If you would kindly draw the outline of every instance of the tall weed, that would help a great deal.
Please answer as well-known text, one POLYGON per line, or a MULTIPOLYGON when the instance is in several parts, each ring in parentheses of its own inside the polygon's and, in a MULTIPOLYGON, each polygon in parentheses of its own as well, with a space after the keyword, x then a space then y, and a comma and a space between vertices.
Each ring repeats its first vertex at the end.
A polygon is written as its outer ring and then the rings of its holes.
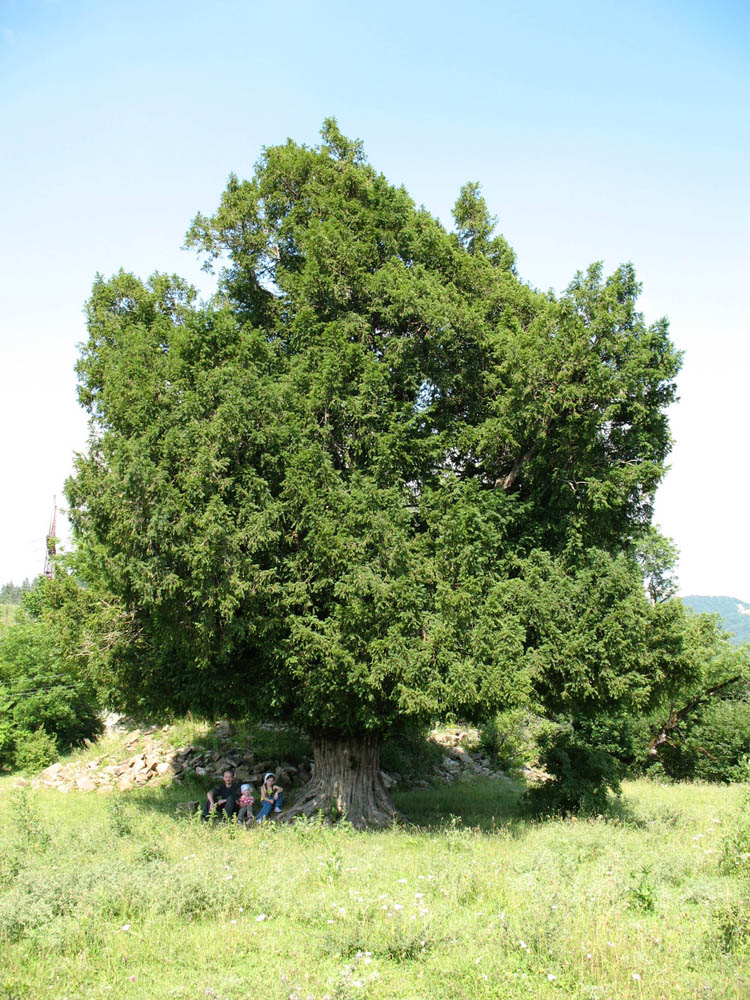
POLYGON ((742 809, 725 836, 723 841, 721 858, 719 865, 721 871, 725 873, 750 878, 750 792, 744 798, 742 809))

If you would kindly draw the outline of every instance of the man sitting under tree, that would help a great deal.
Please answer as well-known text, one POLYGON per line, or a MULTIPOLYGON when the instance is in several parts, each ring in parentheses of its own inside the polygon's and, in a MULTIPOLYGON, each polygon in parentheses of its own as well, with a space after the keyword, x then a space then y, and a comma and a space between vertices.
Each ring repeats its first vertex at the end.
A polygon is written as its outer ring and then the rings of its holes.
POLYGON ((207 821, 214 808, 216 816, 220 814, 223 821, 228 817, 232 818, 239 809, 238 801, 241 795, 240 785, 235 781, 234 769, 228 768, 223 772, 223 782, 208 792, 206 801, 202 813, 202 819, 207 821))

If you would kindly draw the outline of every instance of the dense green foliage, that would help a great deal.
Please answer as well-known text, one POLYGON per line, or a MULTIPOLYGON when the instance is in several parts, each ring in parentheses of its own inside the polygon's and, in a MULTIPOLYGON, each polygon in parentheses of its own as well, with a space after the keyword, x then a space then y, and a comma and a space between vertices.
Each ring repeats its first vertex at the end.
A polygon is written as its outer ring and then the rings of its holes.
POLYGON ((750 781, 750 688, 746 681, 742 688, 736 687, 733 696, 715 699, 699 707, 685 723, 683 730, 660 751, 659 759, 665 774, 676 779, 699 779, 709 781, 750 781))
MULTIPOLYGON (((651 608, 648 615, 652 630, 649 643, 643 645, 644 664, 650 663, 652 686, 646 699, 631 696, 639 690, 633 682, 627 713, 602 706, 599 711, 591 712, 534 712, 531 706, 497 713, 485 722, 480 735, 485 748, 503 767, 512 771, 524 764, 542 765, 555 778, 554 782, 533 791, 530 798, 543 808, 570 811, 577 804, 598 807, 602 787, 617 788, 624 773, 633 772, 675 779, 697 779, 727 782, 748 780, 750 761, 750 650, 733 648, 712 615, 695 615, 679 601, 669 600, 651 608)), ((543 617, 548 626, 554 627, 555 616, 550 610, 543 617)), ((615 605, 623 610, 622 625, 627 629, 626 603, 615 605)))
POLYGON ((632 743, 630 722, 626 716, 614 717, 601 716, 594 718, 586 718, 542 732, 539 742, 539 762, 553 779, 530 789, 526 797, 541 811, 570 813, 582 810, 589 812, 601 812, 605 805, 607 790, 620 791, 622 778, 627 774, 622 755, 630 750, 632 743))
POLYGON ((633 762, 640 767, 658 766, 656 770, 674 778, 698 778, 721 781, 747 780, 750 757, 750 646, 735 647, 720 628, 715 615, 697 615, 678 602, 670 602, 681 609, 681 655, 686 658, 685 669, 664 685, 656 702, 636 723, 634 731, 633 762))
POLYGON ((629 264, 605 278, 599 264, 576 276, 562 297, 537 292, 517 279, 513 252, 499 235, 475 183, 463 187, 455 209, 456 233, 449 232, 366 162, 360 144, 346 139, 329 119, 318 149, 288 143, 265 150, 250 181, 231 177, 215 216, 195 218, 187 242, 223 266, 217 298, 202 304, 181 280, 158 275, 145 283, 125 273, 96 281, 88 307, 89 337, 78 364, 80 400, 91 416, 91 440, 67 489, 78 548, 76 578, 87 589, 58 598, 59 609, 72 602, 80 626, 68 631, 68 650, 95 658, 120 702, 126 706, 287 717, 311 732, 356 735, 453 712, 472 719, 529 700, 563 716, 652 703, 661 684, 683 667, 665 655, 664 616, 645 600, 636 558, 670 442, 666 416, 679 363, 663 320, 648 327, 635 306, 640 287, 629 264))
POLYGON ((97 734, 101 727, 98 701, 91 688, 59 653, 49 624, 21 611, 17 622, 0 633, 0 768, 37 770, 54 760, 59 753, 97 734))

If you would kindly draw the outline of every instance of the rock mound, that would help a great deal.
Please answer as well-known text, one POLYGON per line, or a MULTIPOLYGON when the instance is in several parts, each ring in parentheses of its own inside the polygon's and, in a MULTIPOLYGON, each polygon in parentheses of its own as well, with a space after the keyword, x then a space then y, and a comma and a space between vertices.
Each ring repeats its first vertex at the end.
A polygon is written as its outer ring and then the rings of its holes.
MULTIPOLYGON (((228 767, 234 768, 238 781, 258 786, 265 772, 273 769, 279 784, 286 788, 304 785, 311 779, 314 764, 308 756, 295 763, 258 758, 251 748, 237 746, 231 724, 223 720, 215 725, 214 735, 219 748, 212 749, 191 745, 175 748, 167 743, 170 726, 129 730, 123 747, 134 751, 118 760, 105 753, 91 759, 53 763, 30 782, 32 788, 49 787, 64 793, 75 791, 106 793, 116 790, 122 791, 154 784, 181 782, 190 776, 218 781, 228 767)), ((474 749, 477 739, 476 731, 457 727, 433 731, 429 736, 444 752, 431 775, 412 775, 382 772, 386 787, 428 787, 435 782, 453 782, 469 776, 500 780, 510 780, 481 749, 474 749)), ((30 784, 19 778, 17 784, 30 784)))

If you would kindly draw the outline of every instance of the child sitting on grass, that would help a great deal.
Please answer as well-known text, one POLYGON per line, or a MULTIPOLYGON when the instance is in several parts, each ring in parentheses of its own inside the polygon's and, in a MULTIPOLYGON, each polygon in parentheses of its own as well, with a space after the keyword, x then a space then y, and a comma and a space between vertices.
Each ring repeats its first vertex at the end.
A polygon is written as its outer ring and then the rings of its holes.
POLYGON ((270 814, 272 810, 276 813, 282 812, 283 798, 283 791, 279 786, 274 784, 275 775, 271 772, 267 772, 264 776, 260 792, 261 808, 256 818, 256 822, 260 822, 270 814))
POLYGON ((254 801, 251 787, 248 783, 241 784, 241 795, 239 799, 239 804, 240 808, 237 817, 237 823, 243 825, 252 822, 253 817, 252 808, 254 801))

